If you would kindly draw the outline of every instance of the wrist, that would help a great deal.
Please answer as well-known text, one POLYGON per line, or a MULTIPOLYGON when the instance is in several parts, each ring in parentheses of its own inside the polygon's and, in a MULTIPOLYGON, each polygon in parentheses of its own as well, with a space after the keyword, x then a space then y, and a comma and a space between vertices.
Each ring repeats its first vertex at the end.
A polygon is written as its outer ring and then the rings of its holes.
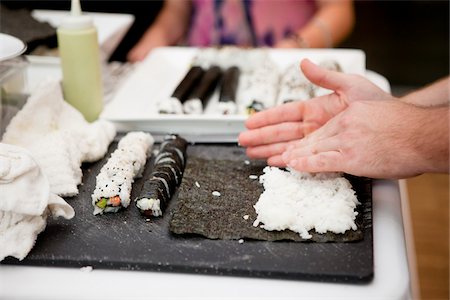
POLYGON ((416 162, 412 161, 411 164, 416 164, 420 173, 434 173, 449 172, 449 107, 431 108, 427 108, 415 107, 416 113, 416 117, 412 119, 414 126, 409 139, 416 154, 416 162))

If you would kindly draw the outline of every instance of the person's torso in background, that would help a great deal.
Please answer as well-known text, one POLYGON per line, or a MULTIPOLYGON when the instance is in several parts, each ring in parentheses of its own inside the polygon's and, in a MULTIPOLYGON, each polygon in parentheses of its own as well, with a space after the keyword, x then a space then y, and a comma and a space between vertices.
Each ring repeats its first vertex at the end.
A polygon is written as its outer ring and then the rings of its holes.
POLYGON ((202 47, 206 46, 227 45, 252 46, 272 46, 287 36, 303 27, 313 16, 316 11, 316 5, 314 0, 192 0, 192 17, 187 41, 189 46, 198 46, 202 47))

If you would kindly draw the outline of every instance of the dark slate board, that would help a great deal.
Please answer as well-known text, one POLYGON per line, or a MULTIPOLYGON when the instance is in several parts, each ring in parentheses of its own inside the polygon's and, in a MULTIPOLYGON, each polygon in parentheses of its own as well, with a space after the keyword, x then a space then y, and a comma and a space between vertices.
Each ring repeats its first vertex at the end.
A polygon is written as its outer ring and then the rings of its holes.
MULTIPOLYGON (((94 216, 90 196, 95 186, 95 178, 105 160, 84 166, 83 184, 79 187, 80 195, 66 200, 75 208, 76 216, 73 220, 50 219, 45 231, 39 235, 35 246, 23 262, 12 258, 4 260, 4 264, 74 267, 91 266, 95 268, 176 272, 258 277, 340 282, 362 283, 370 281, 373 277, 373 253, 370 211, 365 211, 364 239, 358 242, 344 243, 301 243, 286 241, 269 242, 265 241, 245 241, 242 245, 235 240, 213 240, 195 236, 179 236, 169 233, 169 220, 177 200, 177 194, 172 200, 164 217, 146 222, 133 204, 127 209, 117 214, 94 216)), ((215 158, 237 160, 245 160, 244 149, 231 145, 195 145, 188 148, 188 156, 193 155, 205 158, 215 158)), ((142 188, 143 179, 151 173, 151 159, 148 161, 143 178, 134 182, 132 198, 136 196, 142 188)), ((116 147, 118 143, 113 143, 110 148, 110 152, 116 147)))

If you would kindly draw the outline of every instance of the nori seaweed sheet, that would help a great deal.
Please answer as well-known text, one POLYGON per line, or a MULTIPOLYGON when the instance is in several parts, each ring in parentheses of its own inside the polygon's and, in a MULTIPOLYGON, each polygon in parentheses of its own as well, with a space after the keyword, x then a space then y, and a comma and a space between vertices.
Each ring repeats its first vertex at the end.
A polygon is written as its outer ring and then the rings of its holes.
POLYGON ((282 240, 290 240, 300 242, 351 242, 363 239, 363 225, 370 226, 371 210, 371 179, 349 176, 347 177, 350 181, 357 194, 360 204, 357 208, 358 214, 356 221, 358 227, 357 231, 349 230, 343 234, 337 234, 329 232, 322 234, 318 234, 313 230, 309 231, 313 238, 306 240, 301 238, 299 234, 290 230, 280 231, 267 231, 261 228, 252 226, 257 214, 252 206, 257 202, 260 195, 264 190, 258 179, 249 179, 250 175, 262 175, 265 162, 252 160, 248 166, 242 161, 220 159, 222 160, 212 159, 207 160, 193 156, 189 156, 179 193, 178 201, 170 222, 170 229, 173 234, 196 234, 212 239, 237 239, 244 238, 248 239, 273 241, 282 240), (214 190, 220 192, 220 197, 211 195, 214 190), (249 216, 248 220, 243 219, 244 214, 249 216), (201 187, 195 186, 197 181, 201 187))

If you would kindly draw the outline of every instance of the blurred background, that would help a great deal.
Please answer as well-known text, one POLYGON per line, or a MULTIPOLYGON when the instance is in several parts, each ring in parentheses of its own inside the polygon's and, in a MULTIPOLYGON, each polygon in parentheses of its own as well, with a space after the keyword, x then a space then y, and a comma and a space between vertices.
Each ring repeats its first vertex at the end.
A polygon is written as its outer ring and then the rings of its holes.
MULTIPOLYGON (((367 68, 385 76, 391 84, 393 94, 399 96, 419 87, 426 85, 449 74, 449 1, 444 0, 430 1, 403 1, 355 1, 356 23, 353 33, 338 47, 345 48, 357 48, 365 51, 367 60, 367 68)), ((407 185, 410 199, 410 209, 416 252, 421 294, 422 299, 449 299, 449 268, 448 264, 449 242, 449 175, 423 175, 407 181, 407 185)), ((98 1, 82 0, 83 11, 133 14, 136 19, 122 41, 109 58, 110 61, 125 61, 128 52, 154 20, 163 5, 162 1, 98 1)), ((28 53, 35 51, 43 44, 49 47, 56 47, 56 39, 53 28, 43 28, 41 36, 29 36, 25 30, 26 23, 15 29, 9 23, 11 19, 6 16, 12 14, 27 14, 28 10, 36 9, 69 10, 70 0, 38 1, 2 0, 0 12, 0 29, 8 28, 9 32, 2 31, 16 36, 28 42, 28 53)))
MULTIPOLYGON (((367 63, 367 68, 381 74, 387 78, 394 87, 422 86, 449 74, 449 1, 444 0, 422 1, 410 1, 406 0, 392 1, 374 1, 363 0, 355 1, 356 25, 353 32, 347 40, 338 47, 345 48, 358 48, 366 51, 367 63)), ((82 0, 83 10, 97 12, 125 13, 135 15, 135 21, 119 46, 111 56, 109 60, 125 61, 127 53, 152 23, 163 5, 163 1, 128 1, 82 0)), ((70 0, 36 1, 2 0, 1 6, 12 9, 47 9, 70 10, 70 0)), ((56 45, 56 39, 48 41, 56 45)), ((33 47, 29 47, 29 51, 34 51, 33 47)))

